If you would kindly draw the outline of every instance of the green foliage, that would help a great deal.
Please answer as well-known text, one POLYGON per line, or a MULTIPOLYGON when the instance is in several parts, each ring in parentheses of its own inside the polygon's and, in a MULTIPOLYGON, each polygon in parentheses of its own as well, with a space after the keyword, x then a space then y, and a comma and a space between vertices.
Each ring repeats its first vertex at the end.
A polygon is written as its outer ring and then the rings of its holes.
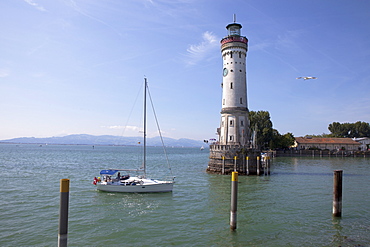
POLYGON ((270 149, 284 149, 288 148, 294 144, 295 140, 295 139, 292 133, 289 133, 289 132, 283 135, 281 135, 278 131, 274 129, 273 132, 273 138, 271 142, 270 143, 270 149))
POLYGON ((331 133, 331 137, 346 138, 352 138, 357 137, 355 138, 364 137, 370 137, 370 127, 369 123, 359 121, 355 123, 344 123, 342 124, 338 122, 334 122, 330 124, 328 128, 331 133))
POLYGON ((273 138, 273 134, 272 123, 270 119, 270 115, 268 111, 250 111, 249 113, 250 125, 252 130, 257 131, 257 142, 258 147, 262 148, 266 148, 267 146, 273 138))
POLYGON ((322 133, 323 134, 315 135, 316 134, 310 135, 305 135, 304 137, 308 138, 306 137, 317 138, 327 138, 334 137, 330 134, 322 133))
POLYGON ((250 111, 249 116, 251 129, 257 131, 257 146, 263 149, 269 148, 271 149, 284 148, 288 148, 294 144, 295 139, 292 133, 288 133, 281 135, 278 130, 271 128, 273 127, 272 123, 270 119, 270 115, 268 111, 250 111))

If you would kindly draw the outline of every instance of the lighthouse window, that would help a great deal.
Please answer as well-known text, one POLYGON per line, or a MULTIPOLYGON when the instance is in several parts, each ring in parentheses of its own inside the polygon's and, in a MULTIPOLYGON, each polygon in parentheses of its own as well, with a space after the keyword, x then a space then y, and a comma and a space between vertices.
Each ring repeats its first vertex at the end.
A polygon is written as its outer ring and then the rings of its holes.
POLYGON ((241 58, 241 52, 239 52, 239 58, 241 58))
POLYGON ((230 127, 233 127, 233 120, 230 120, 230 127))
POLYGON ((242 98, 240 98, 240 104, 243 104, 242 98))
POLYGON ((230 85, 230 89, 233 89, 233 83, 231 81, 230 85))
POLYGON ((230 58, 232 58, 232 52, 230 52, 230 58))
POLYGON ((223 105, 225 105, 225 99, 223 99, 223 105))
POLYGON ((230 137, 229 135, 230 141, 233 141, 233 136, 231 135, 230 137))
POLYGON ((233 70, 230 70, 230 72, 233 72, 233 70))
POLYGON ((243 126, 244 126, 244 121, 242 120, 240 125, 243 126))

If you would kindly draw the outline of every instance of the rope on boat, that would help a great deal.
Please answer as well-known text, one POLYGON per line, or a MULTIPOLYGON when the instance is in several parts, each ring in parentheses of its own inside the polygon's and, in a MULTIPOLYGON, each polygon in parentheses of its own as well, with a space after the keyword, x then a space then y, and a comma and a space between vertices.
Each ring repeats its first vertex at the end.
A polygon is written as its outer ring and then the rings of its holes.
POLYGON ((154 106, 151 95, 149 89, 149 87, 147 87, 147 89, 151 105, 152 109, 155 119, 157 127, 162 144, 163 150, 165 155, 168 168, 170 172, 171 177, 174 178, 173 175, 171 167, 169 161, 168 157, 164 143, 160 128, 159 124, 154 107, 154 106))

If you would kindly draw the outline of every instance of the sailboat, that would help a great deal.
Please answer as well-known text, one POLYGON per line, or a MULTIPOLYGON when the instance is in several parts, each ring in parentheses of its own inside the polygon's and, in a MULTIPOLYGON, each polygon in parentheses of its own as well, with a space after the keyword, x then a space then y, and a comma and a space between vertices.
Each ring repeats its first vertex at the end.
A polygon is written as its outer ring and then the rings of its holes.
MULTIPOLYGON (((145 85, 144 86, 144 104, 143 139, 143 164, 142 168, 138 169, 106 169, 100 171, 100 177, 94 177, 93 184, 97 186, 97 190, 109 192, 143 193, 164 192, 172 192, 173 188, 174 181, 174 177, 172 177, 172 180, 160 180, 147 178, 146 169, 146 139, 147 117, 146 103, 147 99, 147 93, 148 87, 147 80, 148 79, 144 78, 145 85), (129 173, 134 172, 141 174, 132 176, 129 173)), ((158 130, 163 144, 162 136, 159 129, 158 130)))

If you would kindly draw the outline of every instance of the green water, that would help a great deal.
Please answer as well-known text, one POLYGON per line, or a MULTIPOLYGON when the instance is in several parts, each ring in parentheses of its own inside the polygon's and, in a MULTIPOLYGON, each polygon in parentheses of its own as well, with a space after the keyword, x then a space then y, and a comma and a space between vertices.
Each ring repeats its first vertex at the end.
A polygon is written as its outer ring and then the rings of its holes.
MULTIPOLYGON (((0 167, 2 176, 0 195, 0 246, 57 246, 59 211, 59 183, 62 178, 71 179, 68 236, 68 246, 269 246, 369 246, 370 240, 370 158, 273 158, 272 176, 248 177, 239 176, 239 188, 237 222, 237 230, 232 233, 229 228, 230 204, 230 176, 213 175, 205 173, 208 160, 208 150, 201 151, 197 148, 171 148, 167 150, 176 182, 173 193, 149 194, 126 194, 98 192, 92 182, 93 177, 103 168, 136 168, 140 162, 139 150, 135 147, 82 146, 32 145, 18 145, 0 144, 0 167), (332 206, 333 172, 337 169, 343 169, 343 205, 341 218, 332 218, 332 206)), ((165 171, 159 158, 162 148, 149 147, 148 152, 149 173, 156 178, 165 171)))

